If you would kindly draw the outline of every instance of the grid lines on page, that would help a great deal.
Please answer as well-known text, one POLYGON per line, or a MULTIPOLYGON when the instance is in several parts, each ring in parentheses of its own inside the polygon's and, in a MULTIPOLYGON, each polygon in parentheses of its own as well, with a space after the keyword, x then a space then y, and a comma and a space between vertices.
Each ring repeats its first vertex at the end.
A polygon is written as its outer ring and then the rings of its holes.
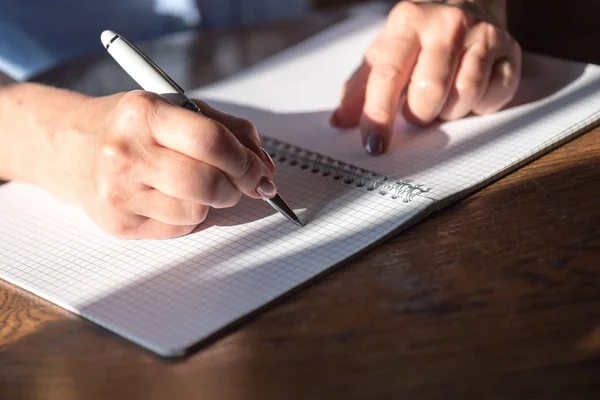
POLYGON ((420 199, 408 203, 295 167, 283 164, 278 167, 276 181, 282 195, 307 225, 301 229, 273 211, 264 201, 244 198, 239 205, 230 209, 214 210, 196 232, 180 238, 157 241, 121 241, 100 232, 77 207, 64 204, 38 189, 24 184, 11 184, 0 189, 0 201, 6 205, 0 212, 0 251, 3 256, 0 265, 0 276, 84 316, 162 355, 172 354, 211 334, 343 260, 387 234, 431 205, 432 200, 420 199))

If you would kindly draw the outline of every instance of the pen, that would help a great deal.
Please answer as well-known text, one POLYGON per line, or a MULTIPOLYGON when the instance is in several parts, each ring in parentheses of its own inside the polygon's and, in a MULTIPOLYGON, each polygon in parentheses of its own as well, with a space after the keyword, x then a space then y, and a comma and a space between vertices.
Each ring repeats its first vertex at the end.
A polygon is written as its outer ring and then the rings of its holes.
MULTIPOLYGON (((198 113, 202 114, 198 106, 187 97, 183 89, 176 83, 161 69, 140 50, 121 36, 110 30, 107 30, 101 33, 101 42, 110 54, 115 60, 144 90, 156 93, 170 100, 183 107, 198 113)), ((263 197, 273 208, 298 225, 303 226, 300 220, 282 198, 278 193, 272 198, 263 197)))

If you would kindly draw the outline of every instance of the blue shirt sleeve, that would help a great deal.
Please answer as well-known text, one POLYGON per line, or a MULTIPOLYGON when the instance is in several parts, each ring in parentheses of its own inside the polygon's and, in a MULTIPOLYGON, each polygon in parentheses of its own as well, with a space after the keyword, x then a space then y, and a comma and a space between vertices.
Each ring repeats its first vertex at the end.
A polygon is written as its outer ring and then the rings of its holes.
POLYGON ((68 59, 94 51, 100 51, 100 33, 106 29, 114 30, 131 41, 148 40, 167 33, 190 29, 202 29, 246 25, 271 19, 292 16, 309 8, 309 0, 0 0, 0 70, 18 80, 23 80, 68 59))

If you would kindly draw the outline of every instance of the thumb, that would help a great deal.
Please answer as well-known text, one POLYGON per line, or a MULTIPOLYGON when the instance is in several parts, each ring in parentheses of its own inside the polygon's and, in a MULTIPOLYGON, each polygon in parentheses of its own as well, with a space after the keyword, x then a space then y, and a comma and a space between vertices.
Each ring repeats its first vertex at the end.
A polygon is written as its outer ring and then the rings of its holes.
POLYGON ((267 168, 271 174, 275 174, 275 164, 267 152, 262 148, 260 139, 256 127, 249 121, 221 111, 214 108, 201 100, 193 99, 192 101, 199 107, 203 115, 222 124, 247 148, 258 157, 267 168))

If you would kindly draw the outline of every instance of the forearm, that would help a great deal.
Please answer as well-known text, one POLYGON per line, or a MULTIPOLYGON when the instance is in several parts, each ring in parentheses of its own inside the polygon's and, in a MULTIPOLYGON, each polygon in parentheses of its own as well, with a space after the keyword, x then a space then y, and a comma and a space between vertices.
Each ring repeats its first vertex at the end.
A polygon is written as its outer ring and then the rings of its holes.
POLYGON ((65 175, 61 173, 65 169, 64 156, 64 138, 68 136, 76 140, 77 132, 69 133, 76 130, 76 116, 87 97, 80 94, 69 91, 36 84, 23 83, 0 87, 0 179, 30 182, 46 188, 62 197, 69 198, 69 194, 61 191, 61 181, 65 175))

